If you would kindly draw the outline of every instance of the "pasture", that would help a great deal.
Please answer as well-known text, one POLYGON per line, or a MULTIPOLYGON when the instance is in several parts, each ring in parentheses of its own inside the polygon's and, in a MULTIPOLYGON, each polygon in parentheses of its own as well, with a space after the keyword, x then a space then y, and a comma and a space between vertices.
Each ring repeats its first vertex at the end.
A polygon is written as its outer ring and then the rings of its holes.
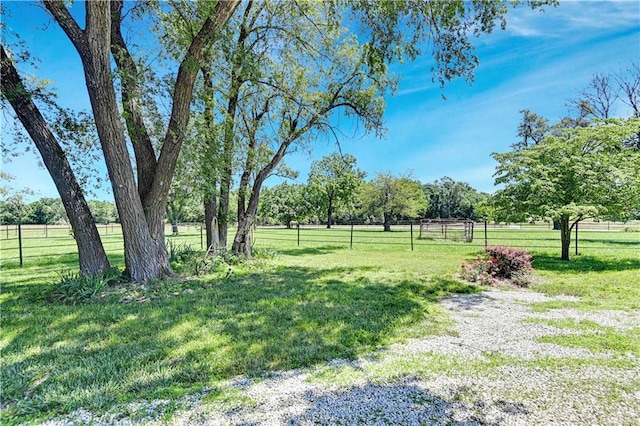
MULTIPOLYGON (((417 239, 417 229, 399 225, 390 233, 381 233, 381 227, 339 227, 329 230, 319 227, 292 229, 261 227, 254 232, 257 259, 244 263, 231 259, 205 274, 143 285, 125 284, 107 290, 92 300, 74 305, 54 302, 51 295, 53 284, 64 271, 78 269, 74 242, 66 229, 23 229, 24 267, 19 267, 14 229, 0 229, 1 280, 0 313, 2 318, 0 335, 2 394, 0 422, 6 424, 43 421, 81 408, 93 413, 118 412, 116 418, 140 418, 146 414, 131 403, 165 400, 156 419, 170 420, 186 396, 204 392, 208 404, 252 404, 227 385, 238 377, 259 378, 271 372, 322 366, 332 360, 368 356, 394 343, 448 333, 453 323, 440 307, 439 299, 457 293, 479 293, 482 289, 456 278, 462 261, 473 259, 484 247, 483 229, 477 229, 474 243, 417 239)), ((535 305, 541 311, 570 307, 586 311, 603 310, 639 311, 640 307, 640 232, 628 232, 638 224, 580 231, 578 254, 570 263, 559 261, 559 233, 544 226, 487 229, 488 244, 527 248, 533 256, 536 281, 532 290, 554 295, 578 296, 580 300, 546 302, 535 305)), ((555 338, 555 344, 610 351, 617 366, 638 371, 640 350, 636 339, 640 325, 628 332, 602 331, 599 325, 586 323, 575 325, 595 332, 569 338, 555 338)), ((113 265, 123 268, 121 235, 116 227, 102 227, 103 240, 113 265)), ((181 235, 167 237, 174 247, 200 248, 202 231, 196 226, 181 229, 181 235)), ((491 362, 492 368, 514 360, 499 360, 499 353, 491 362)))

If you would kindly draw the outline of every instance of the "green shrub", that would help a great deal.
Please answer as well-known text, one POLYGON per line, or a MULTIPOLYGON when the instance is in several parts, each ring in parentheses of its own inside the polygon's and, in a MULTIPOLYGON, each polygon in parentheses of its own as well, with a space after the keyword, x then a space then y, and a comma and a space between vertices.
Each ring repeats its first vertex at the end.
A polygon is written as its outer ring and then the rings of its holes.
POLYGON ((63 272, 59 274, 60 278, 54 285, 52 293, 53 300, 60 302, 73 304, 85 301, 98 295, 109 285, 117 283, 121 275, 117 269, 113 268, 103 274, 95 275, 81 275, 80 273, 69 271, 63 272))

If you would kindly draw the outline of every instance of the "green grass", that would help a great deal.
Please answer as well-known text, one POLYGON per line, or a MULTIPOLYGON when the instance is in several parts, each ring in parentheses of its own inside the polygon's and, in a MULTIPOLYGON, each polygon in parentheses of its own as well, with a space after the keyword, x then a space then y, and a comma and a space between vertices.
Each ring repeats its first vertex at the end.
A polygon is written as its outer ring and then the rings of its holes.
MULTIPOLYGON (((7 255, 17 242, 0 231, 1 317, 0 337, 2 397, 1 424, 41 420, 82 407, 98 414, 135 400, 174 399, 211 387, 210 400, 234 398, 222 384, 237 375, 256 377, 269 370, 283 370, 319 366, 334 358, 353 359, 395 342, 446 332, 451 324, 438 307, 438 298, 454 293, 471 293, 479 290, 454 278, 462 260, 469 260, 482 250, 483 240, 471 244, 416 240, 412 251, 410 229, 398 228, 386 234, 373 227, 354 231, 352 250, 350 229, 303 229, 298 247, 296 230, 260 229, 255 233, 256 247, 273 248, 280 254, 277 259, 234 266, 232 276, 213 275, 112 289, 101 298, 72 306, 53 302, 51 291, 61 272, 78 269, 71 236, 50 232, 47 238, 32 236, 25 245, 26 263, 22 269, 14 257, 7 255), (135 301, 122 304, 123 296, 135 301)), ((639 242, 640 233, 600 233, 584 243, 584 254, 571 263, 555 261, 557 250, 552 246, 532 250, 539 283, 533 289, 552 294, 575 294, 583 299, 571 306, 588 309, 638 309, 639 302, 640 253, 629 249, 639 242)), ((637 335, 636 330, 627 337, 612 333, 590 343, 587 338, 555 342, 569 346, 584 345, 622 352, 637 335)), ((113 264, 122 268, 121 237, 115 230, 103 229, 107 250, 113 264)), ((510 230, 501 234, 517 240, 548 238, 551 246, 558 234, 544 230, 524 231, 510 230)), ((200 249, 200 230, 193 228, 170 240, 200 249)), ((434 359, 423 371, 464 368, 455 360, 434 359)), ((480 371, 507 361, 496 359, 488 365, 466 366, 480 371)), ((408 371, 416 366, 409 360, 398 371, 408 371)), ((171 404, 164 408, 166 416, 179 407, 171 404)), ((539 309, 556 307, 550 304, 539 309)))

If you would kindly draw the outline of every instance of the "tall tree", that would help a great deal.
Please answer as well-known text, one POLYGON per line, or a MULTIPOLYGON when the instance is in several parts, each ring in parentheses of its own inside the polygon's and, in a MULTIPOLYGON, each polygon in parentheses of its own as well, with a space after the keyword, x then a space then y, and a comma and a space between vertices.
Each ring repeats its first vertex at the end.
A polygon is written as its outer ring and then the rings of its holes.
POLYGON ((570 102, 577 108, 584 110, 585 113, 595 118, 606 119, 611 117, 613 107, 618 97, 618 91, 614 84, 612 75, 607 73, 595 73, 578 99, 570 102))
POLYGON ((418 218, 424 211, 426 206, 426 198, 421 183, 407 176, 398 177, 388 173, 379 173, 376 177, 370 181, 363 184, 360 189, 359 201, 362 209, 373 215, 383 219, 383 223, 384 231, 388 232, 391 231, 391 223, 393 220, 418 218))
POLYGON ((4 47, 0 45, 1 77, 2 96, 10 103, 18 118, 30 136, 41 155, 44 163, 56 186, 73 229, 78 250, 80 272, 84 275, 94 275, 102 273, 108 270, 110 265, 82 189, 75 176, 64 151, 38 108, 33 101, 29 91, 23 82, 4 47))
MULTIPOLYGON (((614 73, 614 77, 619 87, 619 99, 631 109, 631 115, 636 118, 640 118, 640 65, 637 63, 632 63, 626 70, 614 73)), ((640 150, 640 131, 625 143, 626 146, 640 150)))
MULTIPOLYGON (((85 2, 85 25, 80 25, 62 0, 44 0, 45 6, 73 44, 81 59, 96 127, 123 229, 126 271, 135 282, 172 275, 164 240, 163 218, 171 182, 189 119, 194 85, 201 64, 210 57, 212 43, 240 2, 236 0, 197 3, 205 10, 202 21, 191 21, 195 36, 181 57, 176 77, 172 85, 171 112, 163 135, 155 147, 144 122, 141 73, 121 31, 125 18, 134 14, 127 14, 122 1, 95 0, 85 2), (135 164, 135 172, 127 147, 127 139, 121 119, 111 67, 113 59, 120 82, 120 95, 128 137, 132 144, 135 164)), ((366 63, 373 74, 379 73, 394 59, 415 57, 419 52, 415 47, 419 42, 429 40, 436 62, 437 79, 442 83, 458 76, 472 78, 477 62, 469 36, 491 32, 498 22, 505 27, 507 6, 519 3, 515 1, 477 2, 371 2, 363 0, 346 2, 356 17, 366 28, 370 41, 367 45, 366 63)), ((345 3, 333 1, 328 7, 337 12, 345 3)), ((527 3, 534 7, 553 2, 532 0, 527 3)), ((141 14, 146 15, 152 2, 144 2, 141 14)), ((302 9, 318 3, 295 3, 302 9)), ((276 49, 279 45, 276 39, 267 41, 276 49)), ((162 7, 175 7, 180 3, 170 2, 162 7)), ((344 19, 336 12, 336 22, 344 19)))
POLYGON ((45 6, 73 44, 81 59, 95 122, 123 229, 126 271, 133 281, 144 281, 172 274, 164 241, 164 216, 170 185, 190 115, 190 105, 198 68, 193 66, 202 62, 204 53, 240 2, 235 0, 218 2, 201 27, 182 60, 174 84, 172 109, 160 153, 156 153, 144 121, 139 99, 141 90, 138 69, 121 32, 121 26, 124 20, 123 2, 98 0, 85 3, 86 20, 83 30, 63 2, 46 0, 45 6), (122 103, 129 137, 132 142, 136 164, 137 180, 134 175, 119 111, 115 88, 111 73, 111 60, 112 56, 120 71, 122 103))
POLYGON ((308 187, 317 205, 326 212, 327 222, 327 228, 331 228, 333 218, 334 210, 344 203, 354 202, 356 191, 361 184, 366 174, 356 167, 356 158, 348 154, 333 153, 311 164, 311 170, 308 179, 308 187))
POLYGON ((565 129, 562 136, 547 135, 541 143, 523 150, 491 155, 499 162, 496 171, 496 184, 502 184, 506 186, 493 195, 498 217, 504 220, 549 219, 560 222, 562 248, 561 259, 568 260, 572 229, 581 221, 588 218, 608 218, 623 219, 629 216, 640 203, 640 152, 624 147, 623 142, 628 136, 640 131, 640 119, 617 120, 611 119, 586 127, 565 129))

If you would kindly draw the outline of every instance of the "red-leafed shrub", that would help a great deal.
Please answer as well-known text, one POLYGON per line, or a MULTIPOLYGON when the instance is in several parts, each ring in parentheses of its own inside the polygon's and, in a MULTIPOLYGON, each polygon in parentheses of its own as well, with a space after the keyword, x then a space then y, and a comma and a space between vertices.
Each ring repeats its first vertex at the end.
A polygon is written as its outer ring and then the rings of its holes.
POLYGON ((531 283, 532 261, 532 256, 525 251, 518 249, 499 246, 486 248, 486 256, 478 255, 477 260, 470 263, 462 262, 462 269, 461 274, 462 278, 470 282, 477 282, 484 285, 492 285, 501 282, 505 282, 522 287, 526 287, 531 283))
POLYGON ((489 258, 487 261, 488 271, 493 277, 504 279, 510 279, 514 273, 528 273, 532 271, 532 256, 523 250, 501 246, 495 246, 493 247, 487 247, 486 251, 489 258))

